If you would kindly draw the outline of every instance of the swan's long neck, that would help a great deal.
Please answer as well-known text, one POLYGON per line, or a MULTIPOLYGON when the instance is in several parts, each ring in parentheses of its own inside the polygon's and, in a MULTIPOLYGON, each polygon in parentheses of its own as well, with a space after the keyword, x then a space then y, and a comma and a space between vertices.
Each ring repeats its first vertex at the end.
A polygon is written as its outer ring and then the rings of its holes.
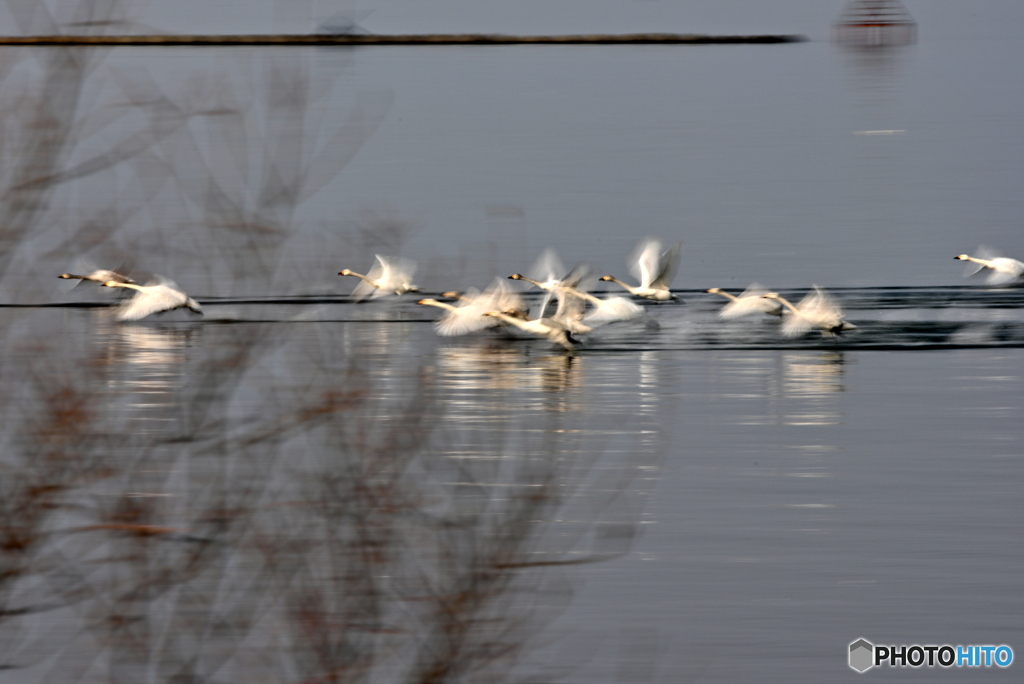
POLYGON ((444 309, 448 311, 455 311, 459 308, 447 303, 432 299, 423 299, 416 303, 423 305, 433 306, 444 309))
POLYGON ((108 281, 104 286, 111 287, 120 287, 133 289, 141 292, 145 291, 145 287, 132 283, 122 283, 114 281, 108 281))
POLYGON ((986 267, 992 268, 992 261, 990 260, 978 258, 966 255, 962 260, 966 260, 975 263, 979 264, 986 267))
POLYGON ((374 281, 367 276, 356 272, 349 271, 348 275, 357 277, 363 280, 374 287, 379 288, 378 283, 374 281))
POLYGON ((713 294, 717 294, 726 298, 734 302, 740 299, 736 296, 731 294, 720 290, 716 290, 713 294))
POLYGON ((774 299, 780 302, 792 312, 795 314, 804 318, 807 318, 806 315, 790 302, 784 298, 780 296, 776 296, 769 299, 774 299))
POLYGON ((633 287, 613 276, 607 276, 606 280, 613 282, 619 285, 631 293, 635 293, 639 288, 633 287))
POLYGON ((537 280, 520 275, 516 274, 519 276, 513 279, 517 280, 521 280, 532 284, 542 289, 551 289, 545 286, 545 284, 537 280))

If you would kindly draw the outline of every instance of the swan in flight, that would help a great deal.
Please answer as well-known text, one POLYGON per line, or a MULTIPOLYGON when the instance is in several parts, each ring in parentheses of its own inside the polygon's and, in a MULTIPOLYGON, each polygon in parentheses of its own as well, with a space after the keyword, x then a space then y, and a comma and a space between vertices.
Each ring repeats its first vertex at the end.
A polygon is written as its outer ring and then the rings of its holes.
POLYGON ((457 305, 432 299, 420 299, 417 304, 437 307, 446 311, 434 324, 437 334, 443 336, 462 335, 488 328, 498 327, 505 324, 498 319, 485 317, 486 312, 497 310, 503 311, 512 309, 521 310, 523 305, 520 297, 506 285, 504 281, 496 279, 492 286, 480 294, 472 290, 460 295, 456 292, 445 292, 442 296, 459 300, 457 305))
POLYGON ((583 314, 578 320, 589 330, 574 330, 574 332, 589 332, 593 327, 622 321, 634 320, 644 315, 644 309, 635 303, 623 297, 610 297, 602 299, 578 288, 561 282, 553 285, 537 281, 518 274, 513 274, 510 279, 529 282, 539 287, 553 292, 560 297, 567 297, 580 300, 593 306, 592 310, 583 314))
POLYGON ((848 330, 856 329, 856 326, 843 320, 841 309, 825 291, 815 284, 814 292, 807 295, 795 306, 775 292, 764 294, 764 298, 776 300, 789 309, 792 315, 786 317, 781 327, 782 333, 788 337, 798 337, 813 328, 819 328, 824 335, 834 336, 848 330))
POLYGON ((677 243, 662 253, 660 240, 649 238, 641 242, 634 252, 634 262, 630 267, 630 271, 641 283, 637 286, 632 286, 610 275, 603 276, 600 280, 615 282, 635 296, 656 301, 679 300, 670 290, 670 285, 678 264, 681 243, 677 243))
POLYGON ((754 282, 744 290, 739 296, 733 295, 718 288, 711 288, 705 291, 712 294, 717 294, 730 300, 717 314, 721 319, 731 319, 758 313, 781 317, 783 313, 783 307, 780 301, 773 299, 767 299, 763 296, 768 294, 768 290, 754 282))
MULTIPOLYGON (((538 258, 529 271, 530 277, 524 276, 518 273, 511 275, 508 279, 519 280, 535 285, 541 289, 553 294, 560 288, 564 287, 579 288, 583 280, 590 272, 589 266, 585 264, 576 265, 567 275, 561 276, 566 271, 560 259, 552 248, 547 248, 538 258)), ((546 305, 550 300, 550 294, 544 301, 546 305)))
POLYGON ((523 279, 544 289, 550 291, 557 285, 568 285, 572 287, 578 287, 580 283, 589 272, 589 267, 583 264, 575 266, 567 275, 561 275, 567 271, 554 249, 549 247, 543 251, 528 272, 531 277, 523 279), (538 281, 544 282, 541 285, 538 281))
POLYGON ((57 277, 64 279, 77 279, 81 281, 91 281, 99 283, 102 285, 108 282, 127 283, 136 283, 131 278, 111 270, 100 269, 85 275, 81 275, 69 273, 64 273, 57 277))
POLYGON ((530 334, 547 339, 553 343, 559 345, 568 350, 573 350, 578 345, 578 341, 572 337, 570 330, 560 322, 551 318, 544 318, 530 319, 524 311, 516 309, 511 309, 503 312, 495 311, 486 312, 484 316, 492 317, 514 326, 530 334))
POLYGON ((187 308, 198 314, 203 314, 200 304, 183 292, 172 282, 168 280, 163 280, 145 285, 110 280, 102 284, 106 287, 118 287, 136 290, 135 296, 116 307, 116 317, 122 321, 132 321, 141 319, 153 314, 181 308, 187 308))
POLYGON ((967 254, 961 254, 953 258, 978 265, 964 275, 973 275, 984 269, 990 269, 987 280, 989 285, 999 285, 1008 283, 1024 275, 1024 263, 1016 259, 997 256, 992 250, 983 246, 978 250, 982 257, 973 257, 967 254))
POLYGON ((358 283, 352 293, 353 298, 360 300, 369 297, 375 298, 389 294, 401 295, 407 292, 418 292, 420 288, 411 282, 416 269, 416 263, 411 260, 398 257, 385 257, 378 254, 374 256, 376 261, 369 273, 365 275, 346 269, 339 272, 339 276, 352 276, 360 278, 362 282, 358 283))
POLYGON ((558 277, 556 269, 562 268, 553 250, 547 249, 541 256, 531 270, 533 272, 546 272, 546 280, 543 281, 516 273, 507 278, 527 282, 540 288, 548 293, 542 301, 538 310, 538 319, 543 318, 552 297, 557 297, 558 303, 556 312, 551 318, 574 333, 583 334, 590 332, 592 328, 583 322, 585 307, 585 302, 578 297, 571 296, 569 292, 581 292, 577 289, 589 271, 589 267, 585 265, 578 265, 564 277, 558 277))
POLYGON ((645 313, 643 307, 624 297, 611 296, 601 299, 589 293, 572 288, 565 291, 571 297, 580 298, 591 304, 593 308, 583 316, 582 322, 586 325, 592 327, 618 322, 630 321, 643 317, 645 313))

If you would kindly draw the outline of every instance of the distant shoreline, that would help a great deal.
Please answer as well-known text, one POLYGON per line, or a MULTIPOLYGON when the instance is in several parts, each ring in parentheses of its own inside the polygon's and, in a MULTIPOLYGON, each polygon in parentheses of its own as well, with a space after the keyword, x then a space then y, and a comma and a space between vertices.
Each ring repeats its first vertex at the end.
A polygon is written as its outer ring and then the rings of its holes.
POLYGON ((319 45, 360 46, 383 45, 401 46, 436 45, 499 45, 536 44, 574 45, 627 44, 773 44, 803 42, 808 38, 798 35, 744 35, 720 36, 689 34, 643 33, 636 34, 536 35, 468 34, 418 34, 396 35, 339 34, 173 35, 81 36, 65 36, 61 35, 18 37, 0 37, 0 45, 35 46, 252 46, 319 45))

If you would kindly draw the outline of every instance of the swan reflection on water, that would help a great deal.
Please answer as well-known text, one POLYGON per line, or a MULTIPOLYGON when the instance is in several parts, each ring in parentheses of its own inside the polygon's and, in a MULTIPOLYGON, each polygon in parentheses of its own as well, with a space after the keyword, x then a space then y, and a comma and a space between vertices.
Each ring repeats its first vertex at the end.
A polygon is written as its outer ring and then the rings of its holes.
POLYGON ((124 325, 115 320, 114 311, 96 310, 94 321, 95 338, 100 346, 100 361, 111 369, 106 385, 108 390, 133 410, 133 431, 154 431, 173 419, 173 408, 177 405, 186 377, 184 370, 188 348, 194 345, 202 333, 202 327, 157 327, 145 325, 124 325))
POLYGON ((786 424, 791 425, 830 425, 840 423, 841 415, 835 404, 836 396, 844 390, 844 353, 840 351, 786 353, 758 352, 729 354, 720 359, 712 371, 715 383, 720 389, 716 396, 727 401, 739 401, 739 408, 734 411, 736 425, 786 424))
POLYGON ((518 347, 499 344, 493 346, 483 345, 440 347, 436 352, 437 383, 450 391, 449 402, 463 410, 488 410, 506 414, 515 410, 569 412, 583 409, 577 397, 580 386, 583 360, 573 356, 555 353, 534 357, 518 347))
POLYGON ((812 354, 785 354, 783 358, 784 368, 784 389, 786 396, 800 401, 800 405, 786 412, 785 422, 790 425, 835 425, 841 423, 842 413, 836 403, 837 395, 844 391, 844 366, 845 360, 842 352, 835 351, 812 354))
POLYGON ((828 351, 815 353, 787 353, 783 355, 786 394, 791 397, 804 397, 825 396, 844 391, 843 381, 845 358, 842 351, 828 351))

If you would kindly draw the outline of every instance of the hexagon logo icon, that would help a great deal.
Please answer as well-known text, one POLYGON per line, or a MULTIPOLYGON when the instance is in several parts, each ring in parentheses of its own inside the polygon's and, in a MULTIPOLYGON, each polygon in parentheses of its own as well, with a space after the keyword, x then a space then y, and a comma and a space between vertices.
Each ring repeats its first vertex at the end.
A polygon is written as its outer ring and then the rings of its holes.
POLYGON ((862 638, 861 638, 849 644, 849 666, 858 672, 862 673, 873 667, 873 652, 874 648, 873 644, 862 638))

